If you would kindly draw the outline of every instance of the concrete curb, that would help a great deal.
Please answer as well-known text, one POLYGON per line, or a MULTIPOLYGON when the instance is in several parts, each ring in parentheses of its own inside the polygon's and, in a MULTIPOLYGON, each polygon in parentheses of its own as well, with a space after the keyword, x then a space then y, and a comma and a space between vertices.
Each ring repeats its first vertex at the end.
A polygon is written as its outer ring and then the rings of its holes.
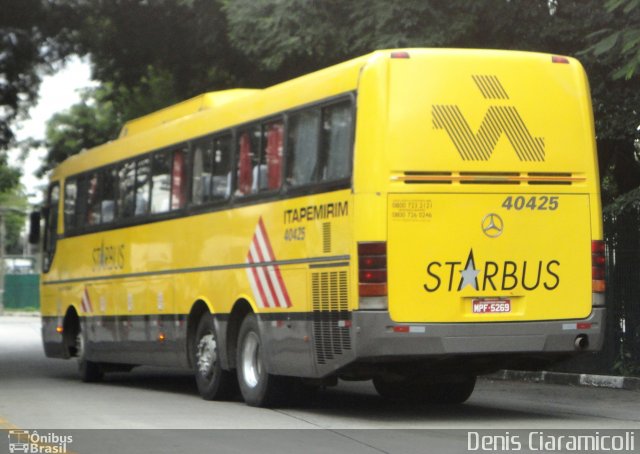
POLYGON ((485 376, 486 378, 496 380, 528 381, 529 382, 555 384, 564 385, 583 386, 598 387, 629 390, 634 391, 640 391, 640 378, 632 377, 600 375, 588 374, 566 373, 546 371, 528 371, 502 370, 493 374, 485 376))
POLYGON ((9 310, 6 309, 2 312, 0 312, 0 316, 19 317, 39 317, 41 316, 40 312, 23 311, 19 311, 9 310))

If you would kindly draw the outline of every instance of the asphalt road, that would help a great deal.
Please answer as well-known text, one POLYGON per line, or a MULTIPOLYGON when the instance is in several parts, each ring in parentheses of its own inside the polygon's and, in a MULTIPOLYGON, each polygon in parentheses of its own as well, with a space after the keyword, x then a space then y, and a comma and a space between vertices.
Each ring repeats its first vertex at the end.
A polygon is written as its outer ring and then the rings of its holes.
MULTIPOLYGON (((141 367, 131 372, 108 375, 104 383, 85 384, 76 379, 76 361, 45 358, 41 346, 39 317, 0 317, 0 430, 37 429, 42 434, 51 432, 74 435, 74 443, 67 452, 284 452, 466 452, 469 431, 512 431, 588 429, 592 431, 607 429, 635 429, 640 435, 640 392, 542 384, 480 380, 470 401, 460 406, 430 406, 388 402, 378 396, 370 383, 341 383, 336 387, 321 391, 307 405, 273 410, 250 408, 239 400, 228 402, 206 402, 199 398, 192 376, 187 371, 141 367), (130 429, 113 431, 78 429, 130 429), (266 430, 232 430, 228 429, 270 429, 266 430), (164 429, 153 431, 132 429, 164 429), (325 429, 313 431, 299 429, 325 429), (406 429, 431 429, 426 431, 406 429)), ((9 447, 1 437, 0 453, 9 447)))

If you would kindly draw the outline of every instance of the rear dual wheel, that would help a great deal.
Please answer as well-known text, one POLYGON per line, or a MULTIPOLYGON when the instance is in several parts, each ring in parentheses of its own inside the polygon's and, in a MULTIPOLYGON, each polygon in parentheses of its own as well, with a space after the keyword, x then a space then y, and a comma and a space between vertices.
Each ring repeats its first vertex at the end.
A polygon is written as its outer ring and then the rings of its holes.
POLYGON ((230 371, 223 370, 220 364, 217 338, 212 316, 208 313, 203 315, 199 321, 194 339, 192 364, 194 364, 195 372, 195 377, 198 390, 203 399, 208 400, 215 400, 228 399, 234 397, 237 392, 237 382, 234 374, 230 371))
POLYGON ((286 399, 288 392, 292 390, 291 385, 293 379, 286 377, 278 376, 267 373, 264 361, 265 354, 263 341, 260 332, 256 316, 252 314, 248 314, 242 323, 239 333, 237 355, 237 377, 240 390, 245 401, 248 405, 258 407, 269 407, 283 403, 286 399))

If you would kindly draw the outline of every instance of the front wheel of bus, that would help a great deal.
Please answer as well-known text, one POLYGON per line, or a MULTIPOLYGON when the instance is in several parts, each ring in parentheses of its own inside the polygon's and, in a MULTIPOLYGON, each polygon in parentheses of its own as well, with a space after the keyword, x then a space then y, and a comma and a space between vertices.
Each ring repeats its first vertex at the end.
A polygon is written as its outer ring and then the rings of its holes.
POLYGON ((237 374, 240 390, 245 401, 248 405, 258 407, 267 407, 276 405, 284 400, 285 393, 284 378, 268 374, 264 366, 264 350, 257 320, 255 314, 248 314, 241 326, 238 339, 237 360, 237 374))
POLYGON ((82 329, 80 329, 76 338, 76 349, 78 361, 78 368, 81 381, 89 383, 102 381, 104 374, 100 364, 86 359, 86 340, 82 329))
POLYGON ((195 368, 195 377, 198 390, 203 399, 208 400, 218 400, 231 398, 237 393, 237 384, 235 376, 232 372, 223 370, 221 367, 218 354, 218 344, 212 317, 208 314, 204 314, 201 318, 197 326, 193 349, 194 355, 193 363, 195 368))

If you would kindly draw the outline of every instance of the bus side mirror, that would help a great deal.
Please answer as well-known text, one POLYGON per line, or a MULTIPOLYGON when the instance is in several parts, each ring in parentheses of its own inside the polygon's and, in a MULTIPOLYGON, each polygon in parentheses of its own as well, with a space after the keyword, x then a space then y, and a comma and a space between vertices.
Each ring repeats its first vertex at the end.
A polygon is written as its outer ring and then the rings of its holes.
POLYGON ((39 243, 40 239, 40 235, 41 215, 40 211, 34 211, 30 213, 29 242, 29 243, 34 245, 39 243))

